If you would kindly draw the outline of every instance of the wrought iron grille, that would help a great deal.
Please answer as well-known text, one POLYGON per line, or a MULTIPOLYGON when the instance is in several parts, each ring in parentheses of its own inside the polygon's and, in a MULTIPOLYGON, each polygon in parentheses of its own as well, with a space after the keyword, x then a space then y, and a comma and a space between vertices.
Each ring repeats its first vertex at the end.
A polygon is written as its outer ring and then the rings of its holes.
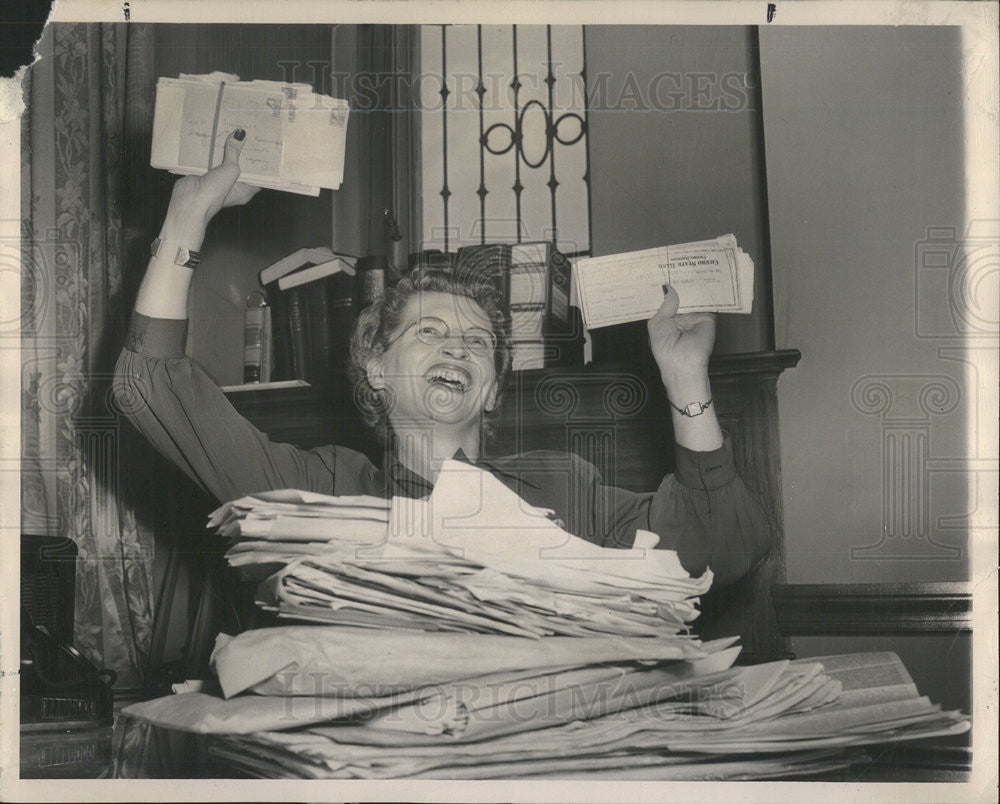
POLYGON ((419 108, 423 247, 454 251, 462 246, 495 242, 551 241, 566 254, 589 253, 589 171, 583 35, 582 26, 443 26, 422 26, 420 36, 419 108))

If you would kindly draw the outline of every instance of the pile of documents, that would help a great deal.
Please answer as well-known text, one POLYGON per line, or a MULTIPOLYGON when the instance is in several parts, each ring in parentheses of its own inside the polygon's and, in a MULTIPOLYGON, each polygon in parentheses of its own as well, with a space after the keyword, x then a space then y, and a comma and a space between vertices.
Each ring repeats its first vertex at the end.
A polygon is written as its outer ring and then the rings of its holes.
POLYGON ((247 577, 263 577, 291 561, 302 556, 318 556, 328 550, 350 551, 355 546, 369 546, 384 543, 387 533, 390 501, 370 496, 346 496, 336 497, 300 490, 273 490, 228 502, 210 515, 209 526, 234 543, 227 553, 227 561, 232 566, 244 568, 247 577))
POLYGON ((714 239, 612 255, 579 259, 573 266, 573 285, 585 328, 592 329, 647 319, 653 316, 663 302, 664 286, 670 285, 679 297, 678 313, 710 312, 747 314, 751 312, 754 298, 754 263, 740 247, 731 233, 714 239))
POLYGON ((262 577, 284 562, 258 589, 258 604, 286 618, 356 626, 508 634, 527 637, 612 635, 666 638, 680 634, 697 616, 696 599, 710 589, 712 572, 690 578, 673 551, 649 549, 658 541, 656 535, 639 530, 634 550, 604 549, 568 533, 549 518, 550 512, 532 508, 487 472, 459 461, 447 461, 443 467, 432 495, 426 501, 397 498, 388 511, 386 501, 369 497, 330 497, 298 491, 270 492, 229 502, 214 513, 209 524, 235 541, 226 558, 253 577, 262 577))
POLYGON ((477 779, 543 776, 576 776, 613 771, 612 778, 626 778, 633 769, 655 774, 645 778, 678 779, 751 778, 820 772, 854 757, 837 749, 965 732, 970 724, 960 713, 944 712, 919 695, 900 660, 893 653, 871 653, 772 663, 706 674, 685 680, 669 679, 669 664, 658 669, 659 682, 632 695, 640 703, 603 715, 598 704, 607 698, 608 684, 575 687, 578 718, 554 724, 559 707, 554 699, 532 709, 535 718, 507 716, 517 706, 474 701, 469 705, 469 724, 462 733, 431 735, 386 728, 387 723, 403 722, 403 714, 386 715, 358 724, 335 724, 213 740, 213 750, 254 775, 317 778, 424 778, 477 779))
MULTIPOLYGON (((606 661, 571 669, 531 672, 502 671, 407 691, 362 688, 351 674, 380 650, 371 647, 356 658, 342 652, 329 656, 328 672, 340 689, 313 689, 324 695, 305 695, 305 678, 328 678, 314 666, 285 670, 283 696, 267 685, 257 693, 227 699, 195 691, 127 708, 126 714, 160 725, 211 733, 209 752, 245 773, 266 778, 395 778, 492 779, 497 778, 748 779, 820 773, 860 760, 859 747, 966 732, 969 719, 957 712, 945 712, 920 695, 895 653, 865 653, 720 669, 726 648, 698 661, 650 662, 606 661)), ((250 656, 269 655, 259 635, 231 656, 243 663, 222 677, 231 685, 242 672, 244 683, 260 674, 246 668, 250 656)), ((411 654, 408 661, 392 654, 391 668, 378 670, 373 663, 363 674, 386 681, 421 665, 421 655, 411 654)), ((503 664, 503 652, 491 654, 503 664)))
POLYGON ((178 79, 159 77, 155 104, 151 158, 152 167, 166 169, 175 173, 201 175, 222 162, 225 140, 236 128, 247 131, 240 159, 240 181, 251 185, 316 196, 321 188, 338 189, 342 182, 349 108, 347 101, 315 93, 308 84, 291 84, 264 80, 242 81, 235 75, 218 72, 202 75, 181 74, 178 79))
POLYGON ((299 491, 270 492, 230 502, 212 515, 211 524, 232 541, 229 562, 262 578, 259 601, 295 623, 219 637, 211 661, 217 681, 185 685, 175 695, 126 707, 129 722, 208 734, 211 754, 250 775, 280 778, 418 778, 463 779, 574 777, 673 779, 745 779, 817 773, 855 761, 857 746, 966 731, 969 719, 922 698, 895 654, 862 654, 738 667, 736 638, 703 642, 686 631, 712 577, 689 578, 672 551, 651 549, 657 537, 640 531, 633 550, 602 549, 565 532, 547 511, 530 507, 492 475, 462 461, 449 461, 427 500, 327 497, 299 491))

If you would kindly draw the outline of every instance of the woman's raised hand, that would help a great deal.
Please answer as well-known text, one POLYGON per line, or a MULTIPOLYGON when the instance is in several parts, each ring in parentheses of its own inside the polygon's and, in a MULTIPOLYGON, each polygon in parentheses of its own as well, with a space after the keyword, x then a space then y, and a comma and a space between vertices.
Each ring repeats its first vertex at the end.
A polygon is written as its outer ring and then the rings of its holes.
POLYGON ((219 210, 225 207, 246 204, 261 189, 237 181, 240 174, 239 161, 246 133, 241 129, 237 129, 228 136, 225 143, 223 162, 202 176, 185 176, 175 182, 168 211, 168 218, 175 218, 190 227, 200 227, 202 235, 206 226, 219 210))
POLYGON ((708 373, 708 365, 715 338, 715 315, 711 313, 696 313, 678 314, 679 300, 676 291, 665 285, 665 298, 658 311, 648 322, 651 349, 658 365, 672 411, 674 438, 678 444, 695 451, 712 451, 723 445, 723 437, 712 401, 712 394, 708 373), (701 409, 697 414, 685 413, 691 403, 699 403, 701 409))
POLYGON ((707 369, 715 338, 715 315, 710 313, 690 313, 677 315, 679 300, 677 292, 665 285, 665 298, 658 311, 648 322, 650 345, 664 381, 670 391, 670 386, 702 376, 707 376, 707 369))
POLYGON ((180 177, 174 184, 166 217, 161 227, 158 239, 164 247, 162 256, 154 256, 139 288, 135 311, 152 318, 183 319, 187 316, 187 298, 194 272, 173 261, 183 248, 194 252, 201 249, 208 223, 222 207, 246 204, 260 189, 238 182, 240 174, 239 161, 246 132, 237 129, 227 137, 222 163, 201 176, 180 177))

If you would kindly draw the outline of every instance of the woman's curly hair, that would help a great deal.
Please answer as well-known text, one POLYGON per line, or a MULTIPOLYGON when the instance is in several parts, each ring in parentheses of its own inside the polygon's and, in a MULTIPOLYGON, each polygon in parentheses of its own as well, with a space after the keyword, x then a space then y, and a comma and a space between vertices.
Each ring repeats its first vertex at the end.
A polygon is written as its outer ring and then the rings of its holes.
POLYGON ((497 411, 512 363, 512 349, 510 335, 510 316, 493 275, 472 269, 461 261, 453 270, 420 264, 403 276, 395 286, 387 288, 371 305, 361 312, 353 333, 350 346, 349 377, 353 384, 355 401, 364 418, 381 442, 385 443, 390 429, 388 416, 392 406, 388 390, 374 389, 369 383, 367 369, 369 361, 382 355, 393 332, 399 327, 403 310, 409 299, 422 292, 446 293, 472 300, 479 306, 490 320, 498 342, 494 354, 494 365, 498 390, 494 410, 483 414, 482 425, 484 438, 492 434, 492 420, 497 411))

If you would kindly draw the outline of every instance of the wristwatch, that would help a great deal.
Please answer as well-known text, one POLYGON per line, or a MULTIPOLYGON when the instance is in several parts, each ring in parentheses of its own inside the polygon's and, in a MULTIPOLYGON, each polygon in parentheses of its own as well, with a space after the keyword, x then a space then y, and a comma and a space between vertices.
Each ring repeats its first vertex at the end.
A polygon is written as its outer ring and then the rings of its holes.
MULTIPOLYGON (((201 252, 180 247, 178 249, 174 259, 174 264, 192 269, 196 268, 202 260, 201 252)), ((151 257, 157 257, 163 243, 162 239, 158 237, 151 242, 151 257)))
POLYGON ((681 414, 685 416, 692 417, 700 415, 711 405, 713 400, 711 399, 704 403, 695 401, 690 403, 683 408, 677 406, 670 402, 670 405, 681 414))

